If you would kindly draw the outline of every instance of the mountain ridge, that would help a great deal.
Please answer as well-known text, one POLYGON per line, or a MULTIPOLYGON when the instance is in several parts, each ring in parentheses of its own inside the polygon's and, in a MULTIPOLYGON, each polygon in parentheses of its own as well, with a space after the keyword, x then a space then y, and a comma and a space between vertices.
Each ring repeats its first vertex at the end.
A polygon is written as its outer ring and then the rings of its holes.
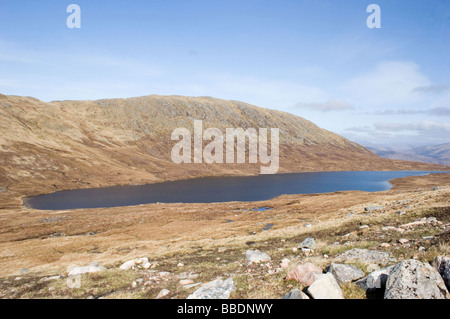
POLYGON ((210 97, 193 97, 153 95, 122 99, 107 99, 87 101, 65 101, 43 102, 32 97, 10 96, 2 95, 0 101, 0 187, 10 191, 0 193, 2 197, 9 196, 11 200, 4 202, 17 204, 18 195, 32 195, 64 189, 101 187, 118 185, 141 184, 208 176, 231 175, 256 175, 259 171, 260 164, 176 164, 171 161, 170 150, 176 142, 171 140, 171 131, 182 126, 192 131, 193 119, 202 120, 205 129, 211 127, 219 128, 278 127, 280 131, 280 173, 312 171, 369 170, 443 170, 449 167, 421 163, 390 160, 379 157, 362 146, 332 132, 322 129, 306 119, 284 112, 259 107, 243 102, 218 99, 210 97))

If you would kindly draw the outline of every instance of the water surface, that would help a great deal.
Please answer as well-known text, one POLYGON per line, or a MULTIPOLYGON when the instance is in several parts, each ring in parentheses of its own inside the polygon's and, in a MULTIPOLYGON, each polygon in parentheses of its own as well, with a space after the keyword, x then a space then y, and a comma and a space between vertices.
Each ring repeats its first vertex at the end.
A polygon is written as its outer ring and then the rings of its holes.
POLYGON ((306 194, 353 190, 373 192, 387 190, 392 186, 388 181, 395 178, 410 176, 424 175, 432 172, 426 171, 349 171, 347 172, 319 172, 231 177, 211 177, 144 185, 106 187, 108 188, 68 190, 32 197, 25 199, 25 205, 36 209, 57 210, 124 206, 128 206, 160 202, 165 203, 204 203, 238 201, 257 201, 270 199, 285 194, 306 194))

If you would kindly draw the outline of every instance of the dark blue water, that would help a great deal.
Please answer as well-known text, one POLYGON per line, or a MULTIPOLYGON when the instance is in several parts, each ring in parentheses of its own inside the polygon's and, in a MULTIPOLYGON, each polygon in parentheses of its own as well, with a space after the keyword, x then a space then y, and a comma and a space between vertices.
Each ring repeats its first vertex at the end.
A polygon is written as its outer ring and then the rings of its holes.
POLYGON ((212 177, 145 185, 127 186, 121 186, 93 189, 85 189, 62 191, 28 198, 24 200, 25 205, 36 209, 55 210, 126 206, 136 205, 160 202, 165 203, 204 203, 238 201, 257 201, 270 199, 285 194, 302 194, 323 193, 350 190, 356 190, 372 192, 388 190, 392 185, 387 181, 396 178, 409 176, 424 175, 432 172, 424 171, 392 171, 388 172, 370 171, 352 171, 348 172, 323 172, 301 173, 266 175, 238 177, 212 177))

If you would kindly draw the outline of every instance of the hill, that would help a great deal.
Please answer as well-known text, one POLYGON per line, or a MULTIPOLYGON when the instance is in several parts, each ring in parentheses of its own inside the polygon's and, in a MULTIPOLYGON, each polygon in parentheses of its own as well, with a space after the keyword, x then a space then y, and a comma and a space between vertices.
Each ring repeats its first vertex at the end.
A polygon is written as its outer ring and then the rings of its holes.
POLYGON ((398 161, 381 158, 365 148, 338 135, 320 128, 311 122, 288 113, 258 107, 243 102, 223 100, 209 97, 151 96, 122 99, 108 99, 93 101, 57 101, 48 103, 29 97, 0 95, 0 186, 3 205, 18 204, 17 196, 37 194, 64 189, 99 187, 117 185, 153 183, 170 180, 219 175, 250 175, 259 173, 260 164, 175 164, 170 157, 172 147, 176 142, 171 140, 171 134, 174 128, 183 127, 192 130, 193 120, 203 120, 203 128, 215 127, 221 130, 228 128, 280 128, 280 164, 279 173, 309 171, 431 169, 443 169, 443 167, 411 162, 398 161))

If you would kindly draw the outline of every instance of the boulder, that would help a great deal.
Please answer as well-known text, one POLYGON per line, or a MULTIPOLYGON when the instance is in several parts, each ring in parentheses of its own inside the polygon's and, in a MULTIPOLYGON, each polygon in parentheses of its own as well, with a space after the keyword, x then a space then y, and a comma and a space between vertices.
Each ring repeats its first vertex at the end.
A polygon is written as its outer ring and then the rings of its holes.
POLYGON ((124 270, 128 270, 132 269, 137 268, 137 267, 146 269, 150 268, 151 264, 149 263, 148 258, 144 257, 142 258, 138 258, 130 260, 124 263, 120 266, 120 269, 124 270))
POLYGON ((99 266, 99 264, 98 262, 94 262, 87 266, 73 268, 69 273, 68 276, 73 276, 88 273, 93 273, 101 271, 106 269, 105 267, 99 266))
POLYGON ((306 263, 302 265, 298 265, 291 270, 288 274, 285 279, 288 280, 294 280, 304 285, 305 286, 310 286, 319 275, 322 274, 322 269, 315 265, 311 263, 306 263))
POLYGON ((439 256, 435 258, 434 263, 435 267, 443 279, 445 284, 446 284, 446 288, 450 290, 450 257, 447 257, 439 256))
POLYGON ((364 272, 360 269, 357 267, 351 265, 343 264, 333 263, 327 268, 327 272, 331 273, 339 284, 350 282, 357 280, 363 277, 364 277, 364 272))
POLYGON ((306 238, 300 245, 299 248, 304 249, 311 249, 313 250, 317 248, 317 244, 314 238, 308 237, 310 238, 306 238))
POLYGON ((235 287, 233 279, 231 277, 223 281, 221 278, 219 278, 213 281, 207 283, 198 289, 192 294, 187 297, 187 299, 228 299, 231 293, 235 287))
POLYGON ((325 274, 320 274, 317 278, 311 285, 307 290, 307 293, 314 299, 344 299, 344 297, 338 283, 334 277, 330 272, 325 274))
POLYGON ((245 259, 249 262, 259 263, 260 262, 267 262, 271 260, 271 257, 267 254, 258 250, 247 250, 245 254, 246 255, 245 259))
POLYGON ((392 269, 386 284, 386 288, 384 296, 385 299, 444 299, 449 297, 449 294, 444 282, 438 271, 433 267, 428 264, 421 262, 417 260, 409 259, 396 264, 392 269))
POLYGON ((306 294, 299 289, 295 289, 291 291, 283 296, 282 299, 310 299, 306 294))
POLYGON ((394 260, 390 252, 385 252, 374 250, 362 249, 358 248, 354 248, 343 253, 334 258, 338 261, 347 262, 360 262, 366 264, 373 264, 373 263, 381 265, 387 265, 390 261, 394 260))
POLYGON ((370 291, 376 289, 385 289, 386 283, 391 272, 394 266, 391 266, 372 272, 367 276, 357 281, 356 280, 356 284, 360 286, 363 290, 370 291))

